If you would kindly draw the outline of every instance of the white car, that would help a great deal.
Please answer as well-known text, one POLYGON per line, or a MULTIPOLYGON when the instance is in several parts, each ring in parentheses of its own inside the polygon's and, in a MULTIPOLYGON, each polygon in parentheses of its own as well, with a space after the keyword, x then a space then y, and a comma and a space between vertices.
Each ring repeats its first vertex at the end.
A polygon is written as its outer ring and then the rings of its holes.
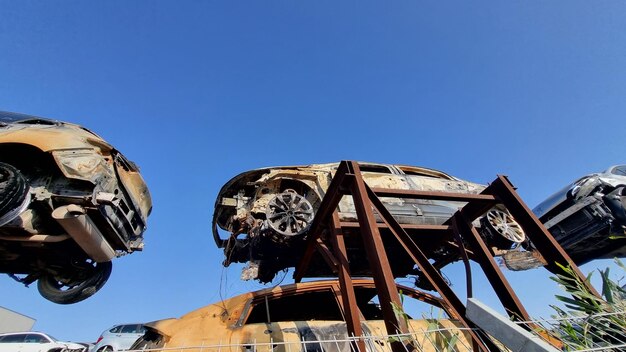
POLYGON ((14 333, 8 333, 0 334, 0 352, 86 352, 86 347, 77 343, 60 341, 47 334, 39 332, 16 332, 14 333))
POLYGON ((107 352, 124 350, 128 350, 138 338, 144 335, 145 329, 142 324, 135 323, 133 324, 123 324, 114 326, 106 330, 101 334, 96 343, 91 349, 92 352, 107 352))

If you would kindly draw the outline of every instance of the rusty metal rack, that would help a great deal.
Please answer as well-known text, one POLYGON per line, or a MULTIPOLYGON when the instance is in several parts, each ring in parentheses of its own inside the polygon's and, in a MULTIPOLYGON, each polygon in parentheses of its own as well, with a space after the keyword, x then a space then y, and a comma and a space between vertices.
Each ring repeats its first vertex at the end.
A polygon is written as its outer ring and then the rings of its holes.
MULTIPOLYGON (((556 263, 571 267, 581 280, 586 283, 584 276, 574 263, 517 194, 514 187, 505 176, 499 176, 479 194, 471 194, 371 188, 364 182, 358 163, 353 161, 342 161, 339 166, 323 199, 310 229, 304 254, 294 272, 294 280, 299 283, 305 276, 314 256, 320 255, 337 275, 341 283, 342 299, 348 331, 354 336, 363 336, 350 272, 345 233, 358 226, 359 238, 376 285, 388 335, 408 333, 406 321, 396 315, 392 306, 401 307, 400 298, 395 286, 393 269, 385 247, 392 241, 401 246, 404 253, 421 272, 423 276, 441 297, 445 305, 444 310, 469 330, 476 351, 499 351, 498 346, 466 317, 466 307, 444 279, 436 265, 429 260, 429 243, 435 238, 458 250, 459 259, 465 263, 468 298, 472 296, 472 280, 469 260, 477 261, 510 317, 518 321, 531 321, 529 315, 495 261, 493 250, 489 248, 472 223, 495 205, 500 204, 507 208, 547 263, 546 268, 553 273, 561 273, 562 269, 556 263), (443 225, 400 225, 385 207, 379 197, 449 201, 466 203, 443 225), (337 206, 343 195, 351 195, 354 201, 358 223, 340 222, 337 206)), ((406 349, 397 343, 394 352, 406 349)), ((600 296, 588 283, 590 291, 600 296)), ((364 346, 354 346, 359 350, 363 350, 364 346)))

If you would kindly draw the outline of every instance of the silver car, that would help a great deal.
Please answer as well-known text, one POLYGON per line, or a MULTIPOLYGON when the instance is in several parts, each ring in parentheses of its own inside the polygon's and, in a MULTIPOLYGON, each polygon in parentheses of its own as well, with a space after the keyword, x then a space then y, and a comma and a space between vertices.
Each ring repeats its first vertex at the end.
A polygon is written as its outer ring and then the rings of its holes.
POLYGON ((587 175, 579 179, 557 192, 533 209, 535 213, 554 237, 577 264, 582 264, 598 258, 626 257, 626 165, 617 165, 609 168, 604 172, 587 175))
POLYGON ((92 352, 107 352, 125 350, 129 349, 135 341, 145 333, 145 329, 142 324, 134 323, 132 324, 123 324, 114 326, 106 330, 101 334, 96 343, 91 349, 92 352))

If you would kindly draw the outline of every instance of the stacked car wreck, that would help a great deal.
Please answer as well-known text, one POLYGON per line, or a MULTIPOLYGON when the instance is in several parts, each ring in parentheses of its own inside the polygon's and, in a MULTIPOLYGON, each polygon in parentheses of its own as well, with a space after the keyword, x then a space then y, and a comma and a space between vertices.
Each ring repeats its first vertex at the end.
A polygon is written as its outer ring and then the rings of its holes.
MULTIPOLYGON (((223 264, 247 263, 241 278, 270 283, 280 271, 295 267, 295 284, 247 293, 196 310, 178 319, 167 319, 146 324, 146 332, 131 349, 263 350, 272 351, 312 350, 365 351, 365 337, 371 349, 400 351, 411 350, 498 350, 492 339, 466 316, 465 307, 440 270, 457 260, 465 262, 468 297, 472 297, 470 259, 478 263, 513 321, 531 319, 493 258, 501 256, 509 269, 522 270, 543 265, 555 273, 563 268, 555 263, 566 263, 582 281, 576 264, 603 257, 626 255, 626 166, 619 166, 578 180, 539 205, 534 214, 525 206, 506 177, 500 175, 490 186, 469 182, 436 170, 412 166, 345 161, 337 163, 267 168, 245 172, 228 181, 218 193, 211 230, 216 244, 225 254, 223 264), (442 310, 437 317, 406 314, 403 296, 442 310), (415 287, 399 286, 394 279, 410 277, 415 287), (301 283, 302 278, 336 277, 336 280, 301 283)), ((36 281, 40 292, 46 299, 63 304, 79 302, 95 293, 109 278, 113 258, 142 249, 146 220, 152 207, 150 195, 136 165, 97 135, 77 125, 12 113, 0 114, 0 270, 27 285, 36 281)))
POLYGON ((20 114, 0 112, 0 211, 0 272, 4 272, 27 285, 37 280, 40 293, 47 299, 60 304, 74 303, 93 295, 107 280, 111 272, 111 260, 115 257, 142 249, 147 217, 152 207, 150 195, 136 165, 97 135, 77 125, 20 114))
MULTIPOLYGON (((309 228, 339 164, 339 163, 270 168, 245 172, 231 179, 221 190, 217 198, 213 222, 213 236, 218 247, 224 248, 226 266, 233 262, 249 262, 242 276, 245 279, 257 279, 262 282, 269 282, 279 270, 295 266, 300 258, 309 228), (220 238, 218 227, 231 233, 226 239, 220 238)), ((421 167, 370 163, 359 163, 366 183, 374 188, 477 194, 484 190, 485 186, 456 178, 440 171, 421 167)), ((385 197, 381 200, 399 223, 409 225, 442 225, 465 203, 447 201, 385 197)), ((508 250, 526 240, 525 234, 512 217, 503 208, 497 207, 490 210, 476 225, 489 243, 501 250, 508 250)), ((405 265, 406 258, 393 253, 397 246, 390 244, 386 248, 390 255, 396 278, 416 273, 411 265, 405 265)), ((445 245, 429 248, 430 255, 443 266, 459 259, 456 249, 445 245)), ((339 220, 356 222, 355 206, 352 197, 343 197, 338 206, 339 220)), ((366 260, 355 251, 348 251, 355 254, 350 258, 351 272, 355 275, 370 276, 369 266, 366 260)), ((326 277, 332 274, 325 265, 317 265, 308 275, 312 277, 326 277)))

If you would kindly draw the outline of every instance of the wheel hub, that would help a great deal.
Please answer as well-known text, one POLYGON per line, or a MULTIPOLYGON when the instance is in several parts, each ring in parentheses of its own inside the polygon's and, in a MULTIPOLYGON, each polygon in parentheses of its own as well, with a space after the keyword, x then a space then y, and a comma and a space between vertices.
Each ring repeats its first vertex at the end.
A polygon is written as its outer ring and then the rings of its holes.
POLYGON ((489 224, 495 232, 507 240, 517 244, 522 243, 526 238, 525 233, 519 224, 508 212, 500 209, 492 209, 487 214, 487 220, 489 224))
POLYGON ((269 226, 278 234, 289 237, 303 234, 309 228, 314 216, 314 211, 310 202, 305 198, 292 190, 286 190, 285 192, 278 194, 269 201, 266 212, 266 216, 269 226))

